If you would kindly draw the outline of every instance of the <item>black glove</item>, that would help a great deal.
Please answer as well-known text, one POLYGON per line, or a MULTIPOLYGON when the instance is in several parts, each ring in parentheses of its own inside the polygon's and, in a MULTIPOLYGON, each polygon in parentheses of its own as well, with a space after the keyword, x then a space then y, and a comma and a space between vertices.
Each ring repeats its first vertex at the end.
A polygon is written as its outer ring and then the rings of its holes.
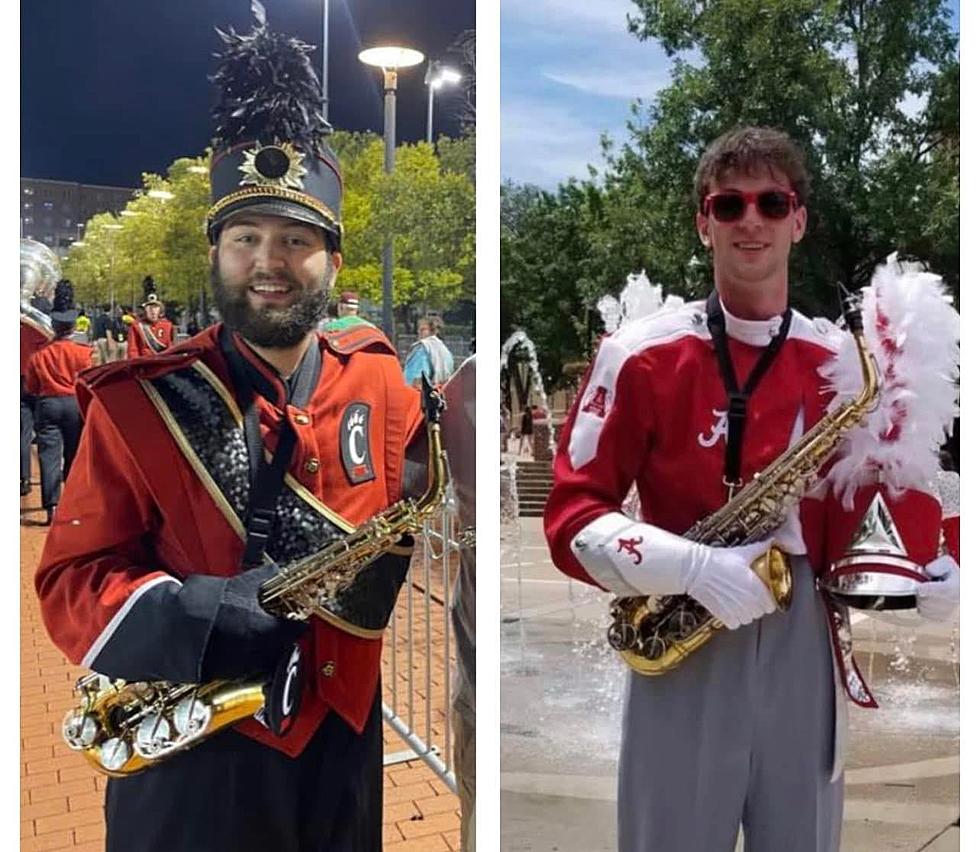
POLYGON ((261 585, 278 572, 278 565, 268 563, 229 578, 194 575, 185 580, 185 587, 197 583, 210 585, 216 583, 220 584, 220 589, 210 589, 206 591, 217 596, 217 602, 200 663, 201 680, 230 679, 267 675, 273 671, 284 653, 308 628, 307 623, 290 621, 267 613, 259 604, 258 593, 261 585))

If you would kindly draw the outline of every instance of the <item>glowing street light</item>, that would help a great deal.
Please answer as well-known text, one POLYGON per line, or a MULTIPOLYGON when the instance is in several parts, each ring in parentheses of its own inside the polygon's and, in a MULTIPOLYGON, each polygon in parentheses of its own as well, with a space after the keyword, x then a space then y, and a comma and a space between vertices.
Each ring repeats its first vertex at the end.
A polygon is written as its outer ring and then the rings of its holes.
POLYGON ((462 75, 454 69, 444 66, 438 61, 429 61, 424 81, 428 89, 428 106, 426 140, 431 145, 433 132, 433 111, 434 91, 446 84, 455 85, 462 79, 462 75))
MULTIPOLYGON (((420 64, 425 58, 422 53, 414 49, 396 46, 380 46, 361 51, 358 56, 361 62, 382 69, 384 90, 384 138, 385 142, 384 173, 389 174, 394 171, 397 69, 410 67, 420 64)), ((382 330, 394 342, 393 305, 393 274, 394 262, 392 237, 388 236, 384 243, 382 263, 382 330)))

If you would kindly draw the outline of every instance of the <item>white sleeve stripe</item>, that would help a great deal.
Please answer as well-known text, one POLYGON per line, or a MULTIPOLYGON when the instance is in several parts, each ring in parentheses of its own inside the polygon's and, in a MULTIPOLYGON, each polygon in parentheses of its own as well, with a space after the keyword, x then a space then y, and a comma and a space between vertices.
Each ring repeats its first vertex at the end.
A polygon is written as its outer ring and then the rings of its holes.
POLYGON ((604 546, 619 533, 636 526, 636 522, 620 513, 609 513, 596 519, 581 530, 574 538, 571 544, 571 552, 585 571, 602 587, 620 596, 643 596, 642 592, 629 583, 624 574, 620 571, 604 546))
POLYGON ((81 665, 91 669, 94 661, 136 603, 150 589, 162 583, 169 582, 181 585, 180 581, 170 576, 160 576, 138 587, 123 604, 103 630, 89 649, 81 661, 81 665))
POLYGON ((575 419, 568 445, 568 456, 573 469, 578 469, 595 458, 606 416, 613 408, 615 401, 616 385, 622 367, 631 353, 612 338, 606 338, 601 345, 593 366, 588 385, 581 395, 579 408, 575 413, 575 419), (602 394, 599 415, 589 410, 598 392, 602 394))

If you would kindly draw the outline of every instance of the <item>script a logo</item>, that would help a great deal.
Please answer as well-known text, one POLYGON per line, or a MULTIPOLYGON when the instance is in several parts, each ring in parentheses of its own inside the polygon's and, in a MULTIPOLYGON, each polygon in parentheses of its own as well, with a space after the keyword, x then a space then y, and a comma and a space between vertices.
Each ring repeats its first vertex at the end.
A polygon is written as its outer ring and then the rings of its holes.
POLYGON ((607 389, 602 386, 597 386, 592 395, 583 407, 582 411, 586 413, 590 413, 600 418, 604 418, 606 411, 606 407, 607 389))
POLYGON ((696 437, 700 446, 707 448, 714 446, 723 436, 727 442, 728 420, 728 414, 727 410, 714 410, 712 412, 716 419, 715 423, 713 424, 709 435, 700 434, 696 437))

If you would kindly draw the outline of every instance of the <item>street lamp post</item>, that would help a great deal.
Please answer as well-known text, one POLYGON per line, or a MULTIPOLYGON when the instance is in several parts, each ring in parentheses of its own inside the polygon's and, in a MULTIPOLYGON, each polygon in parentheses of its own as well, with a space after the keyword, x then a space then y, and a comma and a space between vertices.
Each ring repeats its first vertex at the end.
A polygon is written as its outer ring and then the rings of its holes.
POLYGON ((323 39, 322 62, 322 79, 323 115, 324 121, 328 121, 328 55, 329 43, 328 39, 329 29, 329 0, 323 0, 323 39))
MULTIPOLYGON (((382 69, 384 84, 384 174, 391 174, 394 169, 397 73, 399 68, 410 67, 422 62, 425 56, 416 50, 392 46, 371 48, 363 51, 358 55, 359 61, 382 69)), ((394 265, 393 240, 390 234, 385 239, 382 260, 382 331, 395 343, 393 315, 393 273, 394 265)))
POLYGON ((431 145, 433 138, 433 114, 434 92, 445 84, 457 84, 462 77, 458 71, 444 66, 438 61, 429 60, 424 82, 428 89, 428 99, 427 122, 426 141, 431 145))

